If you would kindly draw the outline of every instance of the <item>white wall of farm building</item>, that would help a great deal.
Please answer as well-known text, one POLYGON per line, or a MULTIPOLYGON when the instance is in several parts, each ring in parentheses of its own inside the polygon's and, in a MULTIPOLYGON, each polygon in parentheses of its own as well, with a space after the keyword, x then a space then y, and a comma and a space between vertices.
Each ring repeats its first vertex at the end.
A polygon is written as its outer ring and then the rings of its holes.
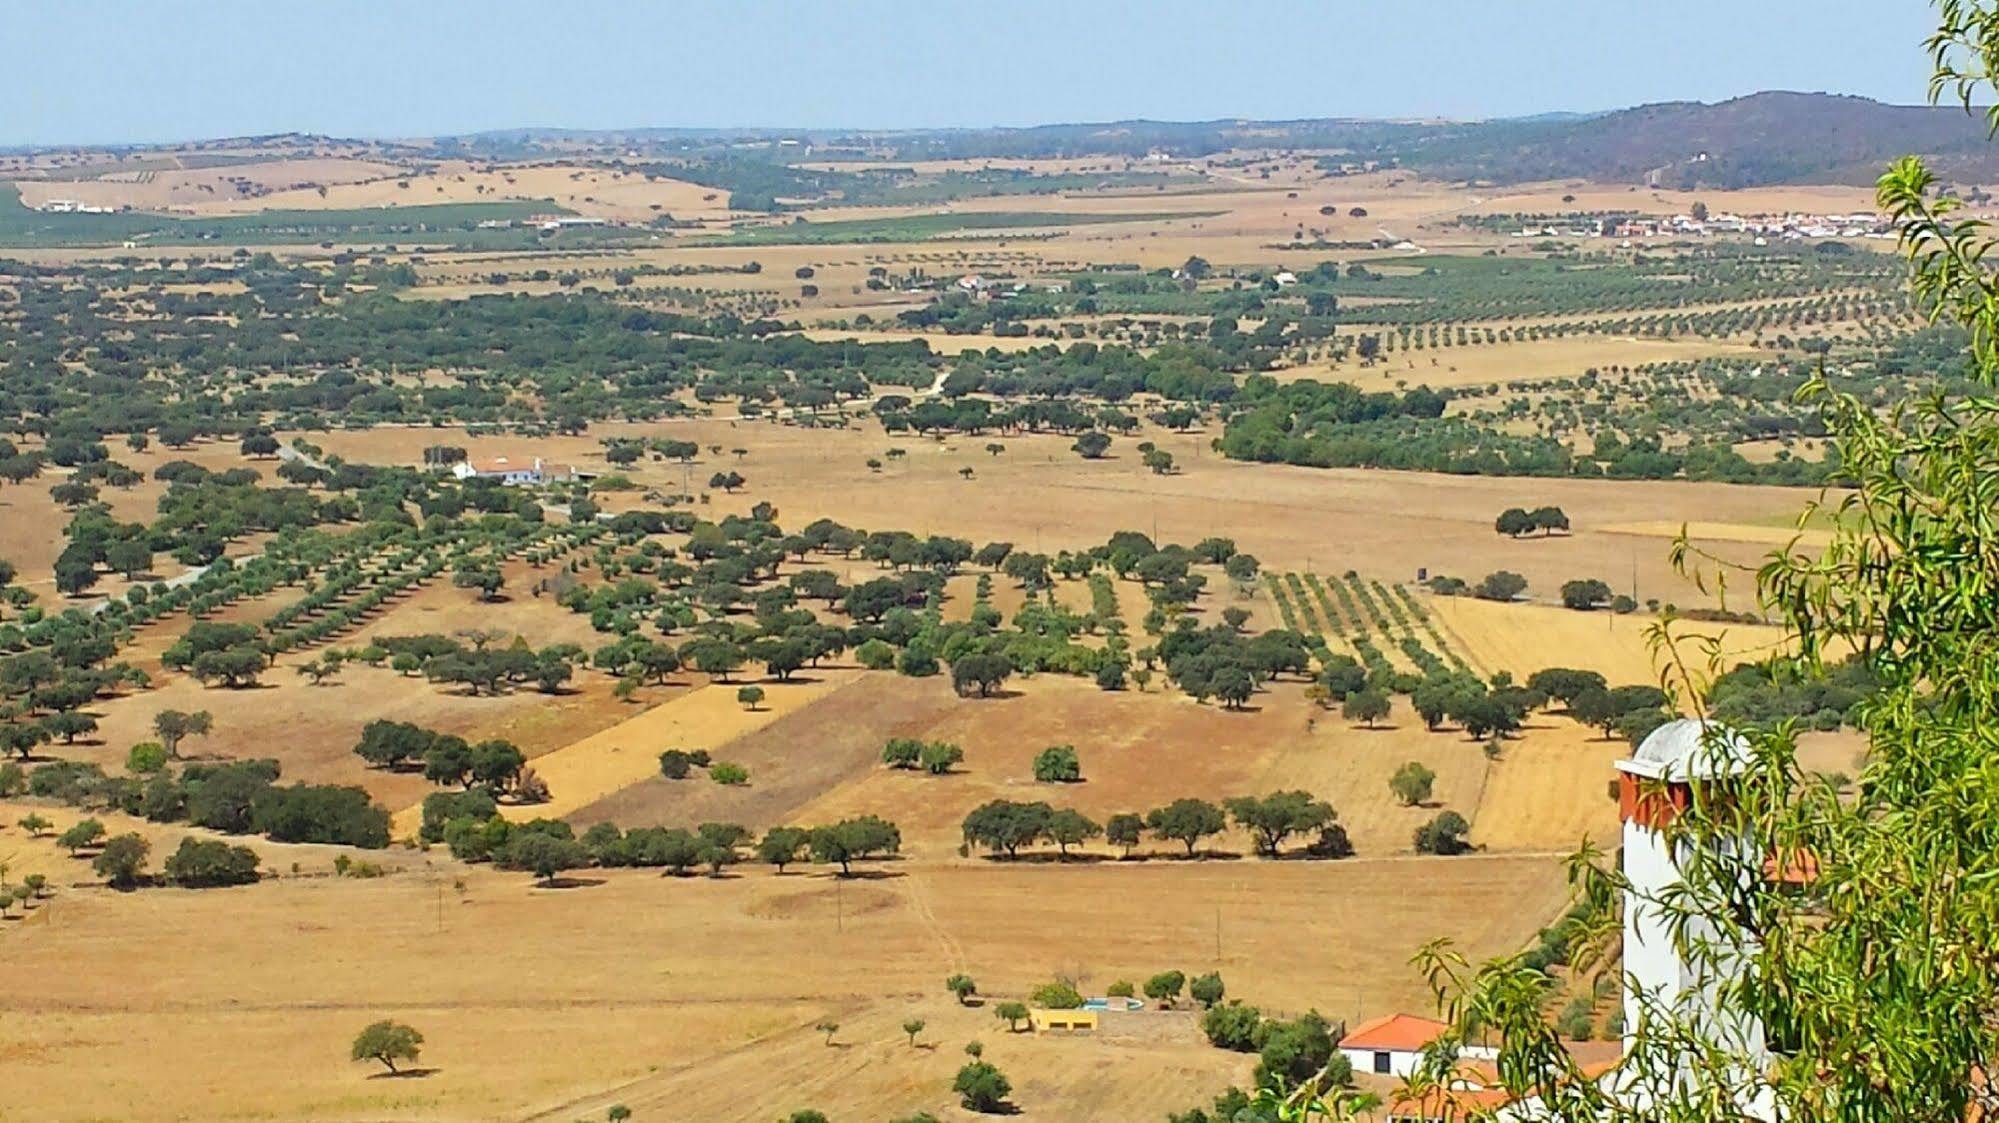
POLYGON ((1422 1054, 1416 1051, 1400 1050, 1376 1050, 1342 1047, 1340 1051, 1352 1065, 1357 1074, 1384 1074, 1399 1077, 1406 1077, 1412 1074, 1421 1060, 1422 1054), (1376 1067, 1377 1056, 1386 1056, 1388 1065, 1385 1071, 1376 1067))

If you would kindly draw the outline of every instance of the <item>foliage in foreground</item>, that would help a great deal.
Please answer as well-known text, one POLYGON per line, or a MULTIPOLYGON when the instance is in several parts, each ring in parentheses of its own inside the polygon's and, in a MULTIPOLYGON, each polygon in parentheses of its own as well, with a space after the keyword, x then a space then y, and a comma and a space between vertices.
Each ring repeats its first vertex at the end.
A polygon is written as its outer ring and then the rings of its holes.
MULTIPOLYGON (((1854 708, 1871 750, 1853 789, 1800 769, 1793 722, 1746 730, 1747 770, 1732 781, 1694 783, 1692 803, 1665 831, 1688 854, 1681 887, 1639 899, 1669 917, 1681 956, 1717 983, 1723 1018, 1640 995, 1635 1041, 1613 1080, 1585 1079, 1543 1014, 1550 984, 1519 955, 1475 966, 1440 944, 1419 957, 1461 1035, 1477 1028, 1505 1039, 1498 1070, 1512 1092, 1540 1096, 1549 1115, 1567 1120, 1702 1121, 1743 1118, 1958 1121, 1992 1112, 1995 1098, 1981 1074, 1991 1069, 1999 987, 1999 791, 1989 782, 1999 741, 1999 552, 1990 518, 1999 463, 1999 283, 1983 261, 1994 242, 1983 222, 1964 219, 1927 167, 1910 157, 1881 177, 1879 203, 1897 219, 1923 313, 1965 327, 1975 390, 1965 398, 1916 397, 1883 412, 1819 379, 1806 386, 1857 489, 1839 499, 1833 541, 1821 552, 1780 550, 1756 573, 1761 606, 1781 616, 1800 643, 1780 669, 1816 673, 1828 653, 1852 646, 1879 689, 1854 708), (1769 866, 1805 874, 1802 890, 1764 876, 1769 866), (1755 1021, 1778 1049, 1762 1064, 1755 1021)), ((1989 102, 1999 63, 1999 3, 1942 0, 1933 93, 1989 102)), ((1571 866, 1590 940, 1574 955, 1602 955, 1614 942, 1616 906, 1631 887, 1587 850, 1571 866)), ((1415 1083, 1435 1088, 1448 1072, 1449 1039, 1415 1083)), ((1681 542, 1675 560, 1696 570, 1707 562, 1681 542)))

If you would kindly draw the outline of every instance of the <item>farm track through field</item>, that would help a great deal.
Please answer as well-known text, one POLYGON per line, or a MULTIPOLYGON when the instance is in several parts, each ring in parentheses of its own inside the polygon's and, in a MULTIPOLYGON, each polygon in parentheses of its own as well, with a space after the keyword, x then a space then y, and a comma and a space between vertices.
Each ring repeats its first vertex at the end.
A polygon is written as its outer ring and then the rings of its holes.
POLYGON ((970 965, 963 946, 936 915, 929 896, 929 890, 924 873, 912 872, 900 880, 906 901, 918 919, 937 939, 945 953, 953 973, 965 969, 970 965))
MULTIPOLYGON (((476 1011, 604 1009, 665 1009, 699 1007, 767 1006, 777 1002, 824 1003, 826 995, 801 994, 745 997, 671 997, 628 999, 542 999, 524 998, 478 1001, 464 1000, 444 1001, 426 1000, 409 1003, 409 1009, 417 1011, 476 1011)), ((213 1004, 190 1002, 131 1004, 62 1002, 38 1004, 0 999, 0 1010, 37 1013, 108 1014, 143 1012, 203 1014, 215 1012, 213 1004)), ((370 1012, 380 1010, 380 1003, 305 1002, 259 1003, 230 1003, 228 1010, 230 1014, 336 1012, 370 1012)), ((884 997, 920 997, 923 991, 900 995, 889 994, 884 997)))
MULTIPOLYGON (((626 1096, 649 1085, 662 1082, 698 1066, 711 1066, 723 1060, 762 1048, 775 1039, 804 1031, 805 1027, 799 1024, 755 1037, 729 1050, 673 1065, 661 1066, 640 1077, 615 1086, 570 1099, 546 1109, 540 1109, 515 1117, 521 1123, 537 1123, 541 1121, 574 1118, 577 1110, 584 1105, 592 1105, 613 1097, 626 1096)), ((864 1009, 866 1005, 849 1003, 836 1008, 841 1019, 848 1018, 854 1011, 864 1009)), ((823 1002, 823 998, 799 998, 804 1003, 823 1002)), ((733 1000, 724 1000, 714 1004, 733 1004, 733 1000)))

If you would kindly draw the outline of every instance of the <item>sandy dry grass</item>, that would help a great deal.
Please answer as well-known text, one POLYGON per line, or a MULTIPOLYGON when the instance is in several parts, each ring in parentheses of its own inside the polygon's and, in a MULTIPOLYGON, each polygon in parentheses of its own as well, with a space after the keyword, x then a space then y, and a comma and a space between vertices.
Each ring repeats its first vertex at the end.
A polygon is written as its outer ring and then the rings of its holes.
POLYGON ((816 691, 813 703, 727 740, 709 736, 714 730, 661 746, 711 750, 717 758, 742 765, 751 773, 751 783, 739 786, 716 785, 697 770, 684 780, 668 781, 654 767, 644 778, 572 814, 572 821, 586 824, 607 819, 622 824, 667 823, 692 826, 705 821, 739 822, 755 829, 802 820, 800 809, 829 790, 859 779, 880 767, 881 746, 891 737, 921 736, 957 704, 953 694, 934 680, 915 680, 896 675, 814 672, 810 677, 831 677, 830 689, 816 691))
POLYGON ((0 997, 0 1052, 22 1076, 11 1109, 33 1119, 570 1119, 615 1100, 653 1109, 639 1117, 761 1121, 809 1105, 869 1119, 923 1109, 954 1119, 948 1084, 962 1040, 977 1036, 1017 1083, 1016 1100, 1031 1118, 1125 1120, 1211 1095, 1246 1063, 1234 1055, 1168 1040, 1139 1049, 1111 1038, 1031 1040, 1000 1035, 986 1011, 958 1011, 938 983, 952 969, 972 970, 986 994, 1016 995, 1059 971, 1077 972, 1088 989, 1171 966, 1222 969, 1233 993, 1277 1011, 1316 1006, 1335 1017, 1416 1004, 1422 993, 1405 960, 1422 938, 1447 933, 1477 954, 1517 947, 1560 899, 1559 869, 1537 858, 1338 864, 1159 863, 1130 869, 903 865, 899 877, 840 885, 819 875, 676 879, 613 870, 582 889, 533 890, 522 875, 417 871, 372 881, 299 879, 224 891, 67 892, 8 937, 10 963, 39 984, 0 997), (362 1024, 383 1016, 409 1021, 426 1033, 422 1078, 384 1081, 346 1060, 347 1043, 362 1024), (1327 917, 1366 908, 1376 921, 1367 940, 1302 939, 1327 917), (932 1023, 936 1052, 899 1045, 899 1021, 912 1014, 932 1023), (809 1027, 827 1017, 843 1025, 830 1050, 809 1027))
MULTIPOLYGON (((1452 732, 1429 732, 1399 697, 1392 713, 1372 730, 1346 722, 1336 711, 1322 712, 1306 703, 1296 687, 1280 693, 1270 705, 1304 728, 1266 761, 1258 778, 1267 789, 1303 788, 1331 802, 1359 852, 1367 855, 1411 850, 1414 829, 1447 807, 1472 820, 1489 776, 1481 746, 1452 732), (1433 794, 1424 806, 1405 807, 1392 797, 1387 782, 1399 767, 1414 760, 1436 772, 1433 794)), ((1538 839, 1526 849, 1545 848, 1538 839)))

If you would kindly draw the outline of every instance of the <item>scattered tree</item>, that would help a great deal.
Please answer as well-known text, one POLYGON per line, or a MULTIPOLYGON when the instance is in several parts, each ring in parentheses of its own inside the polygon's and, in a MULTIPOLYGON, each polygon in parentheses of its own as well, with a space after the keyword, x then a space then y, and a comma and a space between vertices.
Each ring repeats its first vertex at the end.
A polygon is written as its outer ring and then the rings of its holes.
POLYGON ((1430 798, 1436 773, 1419 762, 1411 761, 1401 766, 1388 781, 1390 789, 1402 806, 1418 806, 1430 798))
POLYGON ((408 1025, 390 1020, 383 1020, 371 1024, 363 1029, 353 1042, 350 1055, 353 1061, 373 1060, 383 1064, 390 1074, 398 1073, 397 1062, 402 1061, 413 1063, 417 1062, 424 1037, 420 1032, 408 1025))

